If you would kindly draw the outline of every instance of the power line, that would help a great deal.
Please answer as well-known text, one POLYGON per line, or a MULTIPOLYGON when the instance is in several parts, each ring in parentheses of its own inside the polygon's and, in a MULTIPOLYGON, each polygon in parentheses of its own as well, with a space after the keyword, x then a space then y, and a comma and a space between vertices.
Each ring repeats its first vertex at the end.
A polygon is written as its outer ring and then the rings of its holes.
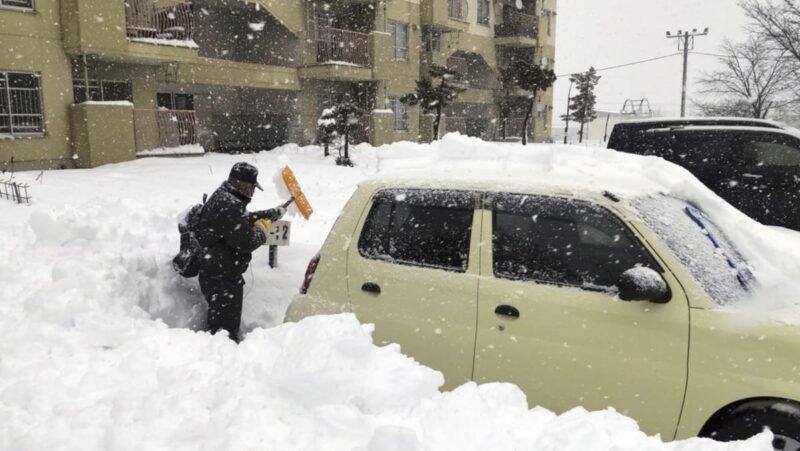
MULTIPOLYGON (((618 65, 612 66, 596 69, 596 72, 602 72, 617 69, 638 65, 656 61, 676 56, 681 55, 681 52, 678 52, 670 54, 661 56, 632 62, 618 65)), ((568 74, 562 74, 556 77, 560 78, 571 76, 576 73, 570 73, 568 74)))

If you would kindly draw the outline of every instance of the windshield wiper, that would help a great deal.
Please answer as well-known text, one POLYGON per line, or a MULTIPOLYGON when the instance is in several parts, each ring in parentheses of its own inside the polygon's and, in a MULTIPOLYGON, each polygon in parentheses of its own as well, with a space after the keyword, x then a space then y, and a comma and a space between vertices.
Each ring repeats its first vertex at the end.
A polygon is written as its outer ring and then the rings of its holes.
POLYGON ((736 277, 742 287, 748 290, 752 289, 754 284, 754 277, 751 271, 746 268, 740 268, 730 255, 728 254, 712 231, 707 227, 704 215, 701 211, 691 205, 687 205, 684 210, 687 215, 698 225, 711 242, 715 249, 721 252, 725 258, 729 267, 736 272, 736 277))

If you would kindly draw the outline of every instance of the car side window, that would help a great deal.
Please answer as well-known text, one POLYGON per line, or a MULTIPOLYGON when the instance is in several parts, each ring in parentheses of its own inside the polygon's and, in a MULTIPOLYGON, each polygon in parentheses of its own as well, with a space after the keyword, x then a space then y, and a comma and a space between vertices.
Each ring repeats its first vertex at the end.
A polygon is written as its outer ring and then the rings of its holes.
POLYGON ((493 215, 493 264, 496 277, 578 287, 593 290, 609 290, 616 286, 622 273, 635 267, 643 266, 662 271, 660 267, 620 219, 608 210, 586 202, 548 197, 510 194, 502 194, 491 200, 493 215))
POLYGON ((666 159, 681 165, 694 166, 729 166, 736 161, 729 139, 737 139, 720 133, 711 132, 681 131, 674 131, 672 143, 666 159))
POLYGON ((466 272, 468 265, 469 249, 475 206, 474 194, 466 192, 431 190, 385 190, 376 195, 359 239, 359 252, 363 257, 400 264, 435 268, 459 272, 466 272))
POLYGON ((766 168, 774 168, 789 167, 796 168, 800 167, 800 142, 794 142, 782 139, 784 137, 778 136, 760 135, 749 140, 744 144, 745 150, 744 149, 745 160, 748 167, 753 168, 765 167, 766 168))

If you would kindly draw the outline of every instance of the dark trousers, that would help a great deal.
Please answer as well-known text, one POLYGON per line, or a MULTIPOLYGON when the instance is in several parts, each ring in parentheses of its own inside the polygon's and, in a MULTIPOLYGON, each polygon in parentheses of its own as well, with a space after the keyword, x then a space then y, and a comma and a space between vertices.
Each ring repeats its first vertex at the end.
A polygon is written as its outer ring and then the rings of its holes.
POLYGON ((212 276, 206 275, 201 272, 199 276, 200 287, 209 307, 207 317, 207 330, 214 334, 221 330, 226 330, 230 338, 238 343, 242 309, 244 280, 241 276, 231 278, 230 276, 212 276))

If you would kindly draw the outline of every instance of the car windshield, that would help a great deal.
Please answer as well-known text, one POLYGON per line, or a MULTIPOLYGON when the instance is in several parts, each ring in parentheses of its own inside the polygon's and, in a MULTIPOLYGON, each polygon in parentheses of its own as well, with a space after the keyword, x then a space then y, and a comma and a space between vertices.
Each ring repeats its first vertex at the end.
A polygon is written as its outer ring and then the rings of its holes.
POLYGON ((725 235, 700 209, 681 200, 667 196, 650 196, 635 200, 633 205, 647 225, 658 234, 713 300, 719 304, 728 304, 744 298, 754 285, 754 279, 745 260, 725 235))

